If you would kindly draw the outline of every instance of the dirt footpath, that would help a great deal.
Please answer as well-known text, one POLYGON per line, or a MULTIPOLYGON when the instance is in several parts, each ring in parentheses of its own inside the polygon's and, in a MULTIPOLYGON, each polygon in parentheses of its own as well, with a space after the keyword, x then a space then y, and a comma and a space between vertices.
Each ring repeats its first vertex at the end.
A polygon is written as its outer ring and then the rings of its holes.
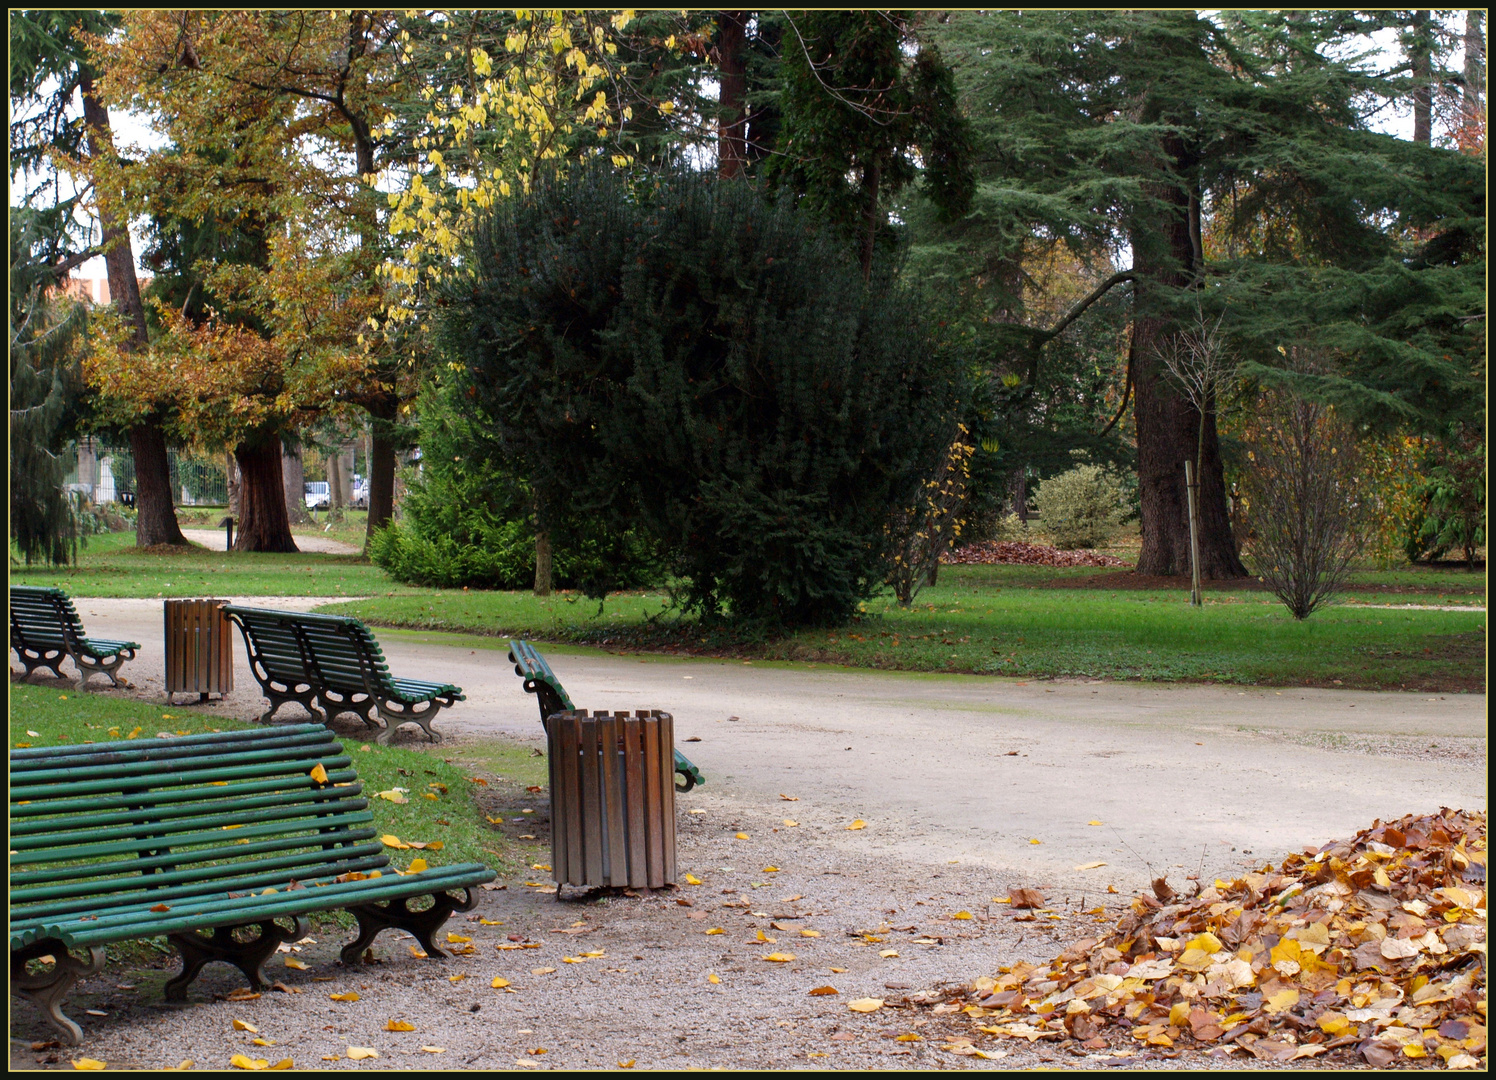
MULTIPOLYGON (((678 799, 680 868, 703 881, 670 895, 579 898, 548 893, 543 869, 484 894, 480 921, 448 925, 473 939, 474 953, 438 965, 413 959, 406 944, 386 934, 375 951, 384 963, 354 972, 335 967, 336 940, 302 946, 310 970, 275 973, 295 993, 271 993, 249 1003, 211 1000, 241 984, 230 968, 204 973, 186 1010, 160 1005, 161 971, 106 976, 85 987, 103 1017, 84 1017, 90 1057, 157 1068, 184 1059, 221 1069, 233 1052, 314 1067, 348 1067, 347 1046, 375 1047, 385 1067, 555 1067, 745 1065, 1010 1067, 1047 1062, 1081 1067, 1109 1059, 1004 1039, 990 1062, 942 1051, 930 1010, 898 1006, 907 995, 980 976, 1019 959, 1042 962, 1115 912, 1087 913, 1124 900, 1155 875, 1221 877, 1407 812, 1486 808, 1485 697, 1020 680, 963 676, 921 676, 753 663, 611 656, 595 651, 542 648, 575 701, 586 708, 664 708, 674 713, 678 745, 707 775, 707 785, 678 799), (1028 922, 994 901, 1019 886, 1043 890, 1050 909, 1028 922), (251 1021, 276 1047, 256 1049, 231 1021, 251 1021), (885 1008, 865 1016, 848 1011, 848 1000, 884 997, 885 1008), (413 1022, 415 1033, 386 1032, 389 1019, 413 1022), (352 989, 359 1002, 332 1002, 327 994, 352 989)), ((393 672, 456 681, 469 697, 438 720, 445 757, 492 736, 542 743, 537 711, 496 641, 379 630, 393 672)), ((124 669, 139 695, 161 694, 161 602, 78 599, 89 632, 143 642, 141 658, 124 669)), ((249 718, 264 708, 238 648, 235 695, 205 710, 249 718)), ((22 1040, 46 1037, 30 1004, 12 1005, 13 1033, 22 1040)), ((1214 1066, 1215 1060, 1191 1055, 1128 1059, 1129 1064, 1214 1066)), ((249 601, 264 606, 311 606, 302 599, 249 601)))

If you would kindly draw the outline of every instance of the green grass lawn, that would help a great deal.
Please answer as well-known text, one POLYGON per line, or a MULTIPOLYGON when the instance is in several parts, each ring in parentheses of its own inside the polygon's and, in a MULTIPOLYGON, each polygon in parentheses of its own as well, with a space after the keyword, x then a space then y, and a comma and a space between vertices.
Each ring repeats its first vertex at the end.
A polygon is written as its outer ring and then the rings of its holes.
POLYGON ((1391 610, 1372 605, 1485 605, 1485 571, 1421 567, 1358 573, 1339 603, 1298 624, 1257 582, 1206 584, 1204 608, 1190 608, 1184 587, 1144 588, 1118 570, 999 565, 943 567, 937 587, 926 588, 907 611, 888 598, 873 600, 852 626, 765 639, 678 619, 661 591, 616 594, 601 604, 567 591, 540 599, 527 592, 425 589, 398 585, 357 556, 224 554, 198 549, 176 554, 137 552, 128 533, 93 538, 77 567, 65 570, 12 568, 13 582, 57 585, 78 596, 363 596, 321 609, 355 615, 375 625, 632 650, 715 654, 898 670, 986 673, 1038 678, 1063 676, 1484 692, 1485 622, 1484 611, 1391 610))
MULTIPOLYGON (((383 746, 370 739, 340 736, 364 787, 378 830, 406 841, 442 841, 441 851, 389 849, 393 865, 403 868, 417 855, 434 865, 479 861, 497 869, 502 877, 531 873, 530 864, 548 861, 539 843, 517 839, 532 832, 528 824, 544 804, 545 794, 526 791, 545 782, 545 759, 532 757, 529 750, 492 739, 477 747, 457 749, 419 744, 412 748, 383 746), (377 795, 399 789, 406 802, 398 803, 377 795)), ((221 717, 196 716, 191 708, 157 705, 107 692, 89 692, 23 684, 11 684, 9 734, 12 747, 60 745, 134 738, 154 740, 161 731, 184 734, 247 729, 257 725, 221 717)))
POLYGON ((11 566, 12 584, 58 586, 74 596, 109 597, 265 596, 331 596, 408 591, 358 555, 303 553, 286 555, 212 551, 196 546, 168 553, 136 550, 133 533, 116 533, 90 537, 75 567, 64 568, 11 566))

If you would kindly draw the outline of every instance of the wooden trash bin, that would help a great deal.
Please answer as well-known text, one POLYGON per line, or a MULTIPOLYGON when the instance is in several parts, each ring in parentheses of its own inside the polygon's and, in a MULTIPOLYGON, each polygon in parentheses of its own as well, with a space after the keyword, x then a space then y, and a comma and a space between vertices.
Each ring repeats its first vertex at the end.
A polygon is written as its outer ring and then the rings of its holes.
POLYGON ((658 888, 676 882, 676 856, 673 722, 671 714, 658 710, 615 713, 572 710, 551 714, 546 720, 549 759, 553 878, 558 884, 647 888, 658 888))
POLYGON ((168 704, 175 704, 175 695, 197 693, 201 702, 207 700, 210 693, 225 695, 233 688, 233 657, 231 623, 221 609, 230 601, 218 599, 164 600, 166 689, 168 704))

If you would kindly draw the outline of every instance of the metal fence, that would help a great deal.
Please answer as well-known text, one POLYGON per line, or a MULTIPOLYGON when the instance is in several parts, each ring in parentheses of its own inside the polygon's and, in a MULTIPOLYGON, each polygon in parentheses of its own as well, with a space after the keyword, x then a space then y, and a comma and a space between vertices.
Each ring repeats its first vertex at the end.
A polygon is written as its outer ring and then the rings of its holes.
MULTIPOLYGON (((136 491, 136 472, 131 451, 126 447, 100 446, 95 447, 95 461, 89 476, 83 476, 76 465, 66 480, 68 487, 85 495, 97 505, 130 500, 126 494, 136 491)), ((198 457, 191 457, 169 450, 168 459, 174 506, 226 505, 228 500, 228 479, 223 465, 198 457)))

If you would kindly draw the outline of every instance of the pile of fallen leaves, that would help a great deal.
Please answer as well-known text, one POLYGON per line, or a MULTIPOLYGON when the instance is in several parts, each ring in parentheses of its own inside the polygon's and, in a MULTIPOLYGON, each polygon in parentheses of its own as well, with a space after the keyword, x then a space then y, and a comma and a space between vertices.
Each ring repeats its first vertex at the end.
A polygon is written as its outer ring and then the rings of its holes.
POLYGON ((1062 567, 1114 567, 1128 565, 1119 558, 1086 550, 1061 550, 1046 545, 1022 542, 985 541, 960 547, 942 555, 941 562, 948 564, 1020 564, 1062 567))
MULTIPOLYGON (((1074 1040, 1096 1052, 1121 1045, 1116 1057, 1156 1048, 1194 1048, 1220 1055, 1240 1052, 1270 1063, 1327 1054, 1358 1055, 1373 1066, 1443 1063, 1454 1069, 1483 1068, 1486 1051, 1486 814, 1442 809, 1438 814, 1408 817, 1361 831, 1356 837, 1213 886, 1180 896, 1161 877, 1105 937, 1078 940, 1046 967, 1021 962, 969 987, 964 1011, 983 1033, 1005 1038, 1074 1040)), ((965 1054, 981 1054, 971 1039, 956 1037, 946 1049, 965 1054)))

